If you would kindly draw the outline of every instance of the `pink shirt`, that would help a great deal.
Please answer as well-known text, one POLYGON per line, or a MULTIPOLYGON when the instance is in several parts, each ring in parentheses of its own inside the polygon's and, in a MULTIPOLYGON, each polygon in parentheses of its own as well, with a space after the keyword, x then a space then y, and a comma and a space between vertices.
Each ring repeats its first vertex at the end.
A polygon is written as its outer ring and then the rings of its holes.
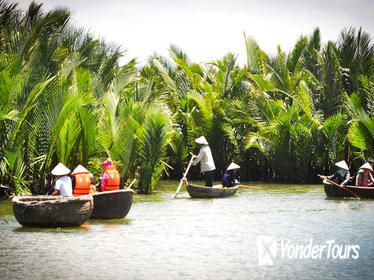
POLYGON ((101 191, 105 191, 107 183, 108 183, 109 177, 107 173, 108 172, 105 172, 102 178, 101 185, 101 191))
POLYGON ((107 163, 109 164, 105 164, 103 165, 104 173, 104 174, 102 178, 101 185, 101 191, 105 191, 106 190, 106 186, 108 182, 109 178, 108 173, 107 175, 106 169, 108 166, 112 166, 114 164, 107 163))

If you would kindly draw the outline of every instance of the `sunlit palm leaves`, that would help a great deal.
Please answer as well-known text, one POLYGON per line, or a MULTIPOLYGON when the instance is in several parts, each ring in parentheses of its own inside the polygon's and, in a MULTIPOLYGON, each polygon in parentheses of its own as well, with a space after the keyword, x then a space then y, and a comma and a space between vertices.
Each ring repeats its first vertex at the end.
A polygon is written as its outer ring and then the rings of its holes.
POLYGON ((141 145, 140 156, 141 160, 140 171, 141 180, 140 185, 140 192, 145 193, 151 193, 154 187, 159 180, 165 167, 164 168, 163 160, 165 160, 167 145, 171 142, 173 134, 168 115, 164 112, 158 109, 154 109, 149 111, 145 117, 141 141, 141 145))
POLYGON ((204 64, 191 62, 186 53, 174 45, 170 45, 168 58, 156 56, 149 58, 148 64, 137 70, 135 59, 120 67, 119 60, 123 53, 119 47, 107 44, 83 29, 70 24, 70 10, 62 8, 44 12, 41 4, 32 3, 24 14, 15 5, 0 1, 0 148, 0 182, 14 187, 19 192, 29 181, 33 192, 44 193, 50 182, 50 171, 59 160, 71 168, 81 163, 97 176, 102 172, 101 163, 108 156, 112 157, 121 174, 123 184, 140 174, 140 192, 150 193, 162 174, 181 175, 189 157, 187 152, 198 152, 194 138, 204 135, 209 141, 216 164, 218 177, 232 160, 239 163, 245 178, 272 178, 276 180, 304 182, 313 180, 316 172, 328 172, 334 162, 343 159, 355 162, 373 153, 374 66, 373 45, 367 33, 353 29, 344 30, 339 40, 322 45, 318 27, 310 36, 302 36, 288 54, 279 47, 275 56, 268 56, 252 37, 244 35, 247 58, 245 67, 238 66, 236 54, 229 53, 221 58, 204 64), (170 173, 163 173, 166 163, 176 169, 170 173))

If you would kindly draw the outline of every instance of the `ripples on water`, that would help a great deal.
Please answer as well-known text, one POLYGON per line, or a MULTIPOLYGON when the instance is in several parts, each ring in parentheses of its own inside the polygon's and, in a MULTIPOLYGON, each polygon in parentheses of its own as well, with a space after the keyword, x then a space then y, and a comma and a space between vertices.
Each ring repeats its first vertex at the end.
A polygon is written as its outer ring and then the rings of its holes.
POLYGON ((265 185, 261 190, 241 189, 235 196, 222 199, 191 199, 184 190, 175 201, 172 197, 178 182, 163 182, 157 193, 151 196, 135 196, 133 205, 126 219, 114 220, 90 220, 84 228, 64 228, 52 229, 22 228, 13 217, 11 201, 0 202, 0 278, 7 279, 183 279, 345 279, 358 278, 362 279, 374 277, 374 230, 374 201, 349 199, 345 200, 326 199, 322 186, 305 186, 265 185), (278 253, 273 266, 258 266, 256 239, 261 234, 281 240, 289 240, 294 244, 308 244, 313 237, 313 244, 323 244, 329 240, 336 240, 336 244, 360 244, 359 259, 337 260, 324 258, 320 260, 303 259, 299 260, 281 259, 278 253))

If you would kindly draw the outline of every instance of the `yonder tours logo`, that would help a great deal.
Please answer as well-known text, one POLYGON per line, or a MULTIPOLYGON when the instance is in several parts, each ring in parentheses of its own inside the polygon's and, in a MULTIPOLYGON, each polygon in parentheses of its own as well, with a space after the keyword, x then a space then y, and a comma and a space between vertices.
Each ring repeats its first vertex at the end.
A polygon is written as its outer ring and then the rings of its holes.
POLYGON ((278 243, 276 238, 262 235, 257 238, 257 242, 258 264, 261 266, 273 265, 276 258, 293 260, 312 259, 337 259, 344 260, 353 259, 355 260, 359 258, 359 251, 360 247, 359 245, 339 244, 334 240, 328 240, 323 244, 314 244, 312 237, 307 244, 297 244, 293 243, 289 240, 280 240, 278 243))

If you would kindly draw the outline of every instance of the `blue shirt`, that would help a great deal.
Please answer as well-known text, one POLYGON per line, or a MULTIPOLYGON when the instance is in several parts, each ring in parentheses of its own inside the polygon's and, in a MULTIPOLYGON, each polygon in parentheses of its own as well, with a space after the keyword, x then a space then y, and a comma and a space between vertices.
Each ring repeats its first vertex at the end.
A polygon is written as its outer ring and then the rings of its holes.
POLYGON ((226 171, 223 177, 222 181, 222 185, 225 187, 232 187, 236 185, 235 180, 235 172, 232 170, 228 170, 230 171, 226 171))

